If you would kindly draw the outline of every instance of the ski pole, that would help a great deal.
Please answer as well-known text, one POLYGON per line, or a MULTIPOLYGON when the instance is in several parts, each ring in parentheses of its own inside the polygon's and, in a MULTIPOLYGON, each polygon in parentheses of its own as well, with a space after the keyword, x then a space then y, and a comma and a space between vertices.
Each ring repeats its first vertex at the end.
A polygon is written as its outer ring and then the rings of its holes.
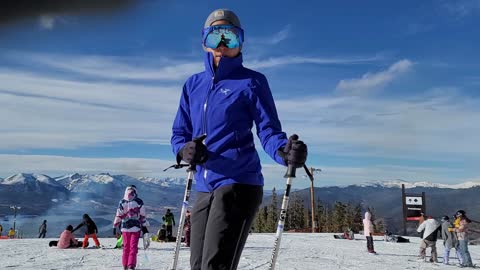
POLYGON ((185 221, 185 217, 188 205, 193 179, 193 177, 196 171, 196 165, 194 164, 186 165, 188 164, 180 164, 177 166, 189 166, 187 170, 188 175, 187 178, 188 178, 185 190, 180 219, 177 232, 176 245, 174 251, 174 255, 172 263, 170 269, 172 270, 176 270, 178 259, 181 242, 182 232, 183 234, 183 228, 185 221))
POLYGON ((293 165, 289 164, 285 176, 283 176, 287 178, 285 192, 283 198, 280 214, 279 216, 274 247, 271 259, 269 266, 269 269, 274 270, 280 246, 281 239, 285 222, 288 206, 290 192, 292 180, 292 178, 295 178, 296 169, 293 165))

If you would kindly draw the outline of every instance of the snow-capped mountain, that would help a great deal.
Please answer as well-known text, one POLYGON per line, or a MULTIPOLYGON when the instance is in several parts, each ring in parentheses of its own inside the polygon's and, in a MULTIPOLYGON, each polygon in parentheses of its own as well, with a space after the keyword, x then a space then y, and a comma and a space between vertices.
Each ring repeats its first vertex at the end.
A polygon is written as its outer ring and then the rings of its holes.
POLYGON ((143 183, 137 179, 126 175, 111 175, 107 173, 95 174, 96 175, 85 174, 81 174, 75 173, 54 178, 55 180, 69 190, 73 192, 98 192, 104 189, 114 189, 123 188, 131 184, 136 185, 143 183))
POLYGON ((409 182, 404 180, 398 179, 399 180, 383 181, 373 181, 357 185, 361 187, 367 187, 371 186, 375 187, 396 188, 401 188, 403 184, 407 188, 415 188, 419 187, 428 188, 455 189, 467 189, 480 186, 480 181, 477 182, 473 181, 466 182, 458 184, 443 184, 428 182, 429 181, 409 182))
POLYGON ((62 185, 60 184, 52 178, 46 175, 40 174, 36 174, 20 173, 11 176, 5 179, 0 179, 0 184, 7 185, 37 185, 40 183, 42 183, 56 187, 62 187, 62 185))

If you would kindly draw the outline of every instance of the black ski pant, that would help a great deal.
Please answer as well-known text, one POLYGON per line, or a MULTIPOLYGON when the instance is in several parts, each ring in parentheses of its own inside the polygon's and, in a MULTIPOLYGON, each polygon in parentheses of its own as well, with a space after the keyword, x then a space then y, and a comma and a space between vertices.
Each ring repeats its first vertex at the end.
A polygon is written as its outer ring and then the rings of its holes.
POLYGON ((261 204, 263 195, 263 186, 236 184, 230 185, 222 186, 209 193, 199 192, 191 215, 191 226, 190 247, 191 253, 190 262, 192 270, 236 270, 243 249, 252 223, 259 206, 261 204))
POLYGON ((39 234, 38 238, 45 238, 46 234, 46 231, 41 231, 39 234))
POLYGON ((370 236, 366 236, 367 242, 367 248, 368 252, 374 252, 374 249, 373 238, 370 234, 370 236))

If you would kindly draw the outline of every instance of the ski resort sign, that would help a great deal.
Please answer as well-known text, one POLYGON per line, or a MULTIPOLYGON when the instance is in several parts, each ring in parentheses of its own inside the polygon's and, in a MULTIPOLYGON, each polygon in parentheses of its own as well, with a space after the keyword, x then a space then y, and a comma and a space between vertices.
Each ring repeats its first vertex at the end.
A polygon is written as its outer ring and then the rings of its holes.
POLYGON ((405 193, 405 189, 403 185, 402 186, 402 194, 404 214, 404 220, 407 221, 418 221, 422 215, 422 213, 425 213, 425 193, 423 192, 420 194, 409 194, 405 193))

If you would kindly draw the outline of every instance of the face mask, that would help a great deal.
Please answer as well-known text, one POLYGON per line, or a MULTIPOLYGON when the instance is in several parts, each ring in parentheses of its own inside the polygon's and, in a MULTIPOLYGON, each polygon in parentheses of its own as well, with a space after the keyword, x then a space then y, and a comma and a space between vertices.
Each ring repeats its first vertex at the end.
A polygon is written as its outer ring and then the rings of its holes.
POLYGON ((243 29, 232 25, 216 25, 204 28, 202 32, 202 43, 205 47, 215 49, 219 47, 221 43, 228 48, 232 49, 237 48, 241 46, 244 40, 244 36, 243 29))

